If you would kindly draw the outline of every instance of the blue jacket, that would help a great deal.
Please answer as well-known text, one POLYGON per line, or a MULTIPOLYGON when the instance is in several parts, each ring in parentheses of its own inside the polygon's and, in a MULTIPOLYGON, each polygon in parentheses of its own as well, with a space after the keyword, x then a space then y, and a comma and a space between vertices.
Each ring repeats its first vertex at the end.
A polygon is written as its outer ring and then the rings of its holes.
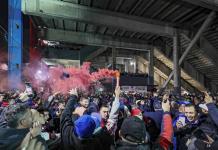
POLYGON ((217 118, 218 114, 218 110, 215 105, 214 103, 209 103, 208 105, 207 103, 208 111, 209 115, 217 127, 218 127, 218 116, 217 118))
POLYGON ((156 127, 160 129, 161 128, 161 124, 163 115, 163 111, 158 111, 154 112, 144 112, 143 115, 144 117, 148 117, 154 120, 154 121, 156 125, 156 127))

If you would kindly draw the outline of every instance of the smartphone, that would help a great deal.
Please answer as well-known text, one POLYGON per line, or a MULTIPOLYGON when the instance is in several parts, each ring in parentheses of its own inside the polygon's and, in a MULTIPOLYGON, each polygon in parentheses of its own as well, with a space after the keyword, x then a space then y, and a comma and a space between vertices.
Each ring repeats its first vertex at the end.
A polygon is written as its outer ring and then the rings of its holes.
POLYGON ((26 91, 28 95, 32 95, 33 93, 32 87, 30 83, 26 83, 25 87, 26 85, 26 91))
POLYGON ((49 133, 47 132, 41 132, 41 134, 40 134, 42 138, 46 141, 47 141, 51 138, 49 138, 49 133))
POLYGON ((180 117, 179 120, 182 124, 184 127, 186 125, 185 120, 186 120, 185 117, 180 117))

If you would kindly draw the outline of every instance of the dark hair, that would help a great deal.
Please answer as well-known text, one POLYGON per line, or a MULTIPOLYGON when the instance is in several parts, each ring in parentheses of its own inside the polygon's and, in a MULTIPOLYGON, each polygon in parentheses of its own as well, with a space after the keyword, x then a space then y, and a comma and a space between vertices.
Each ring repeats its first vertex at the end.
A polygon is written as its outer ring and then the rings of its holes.
POLYGON ((15 104, 17 105, 12 105, 8 107, 5 113, 5 118, 9 127, 14 128, 16 128, 17 127, 20 120, 26 112, 27 112, 28 108, 26 105, 22 104, 15 104))
POLYGON ((83 93, 84 94, 79 94, 78 98, 79 96, 79 101, 81 101, 83 99, 88 99, 89 97, 87 94, 83 93))
POLYGON ((110 107, 106 104, 108 103, 101 103, 99 106, 100 110, 99 108, 100 111, 102 107, 110 107))
POLYGON ((180 106, 178 103, 175 103, 172 105, 172 109, 178 110, 180 106))
POLYGON ((192 104, 188 104, 184 106, 187 107, 194 107, 195 111, 198 112, 198 107, 192 104))
POLYGON ((40 107, 36 110, 41 114, 43 114, 45 112, 49 112, 49 110, 48 109, 43 107, 40 107))
POLYGON ((104 104, 101 104, 100 108, 103 107, 109 107, 107 103, 102 103, 104 104))
POLYGON ((194 107, 195 109, 195 105, 191 104, 186 104, 185 107, 194 107))

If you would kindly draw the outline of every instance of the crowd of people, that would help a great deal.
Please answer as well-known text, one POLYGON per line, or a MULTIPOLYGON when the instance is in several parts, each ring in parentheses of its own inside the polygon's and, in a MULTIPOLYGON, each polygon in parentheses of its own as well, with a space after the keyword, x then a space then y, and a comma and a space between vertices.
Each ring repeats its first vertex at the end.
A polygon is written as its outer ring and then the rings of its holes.
POLYGON ((81 150, 168 150, 172 149, 177 150, 218 150, 218 117, 217 99, 205 93, 200 96, 196 94, 190 95, 186 94, 181 97, 176 97, 166 94, 159 96, 155 93, 151 92, 145 94, 133 93, 125 93, 121 91, 119 86, 116 86, 114 93, 109 93, 87 94, 87 92, 82 92, 77 89, 73 89, 67 94, 56 92, 45 99, 42 93, 34 93, 30 94, 26 91, 22 92, 16 90, 12 91, 5 91, 0 93, 0 149, 11 150, 15 150, 19 149, 24 150, 81 150))

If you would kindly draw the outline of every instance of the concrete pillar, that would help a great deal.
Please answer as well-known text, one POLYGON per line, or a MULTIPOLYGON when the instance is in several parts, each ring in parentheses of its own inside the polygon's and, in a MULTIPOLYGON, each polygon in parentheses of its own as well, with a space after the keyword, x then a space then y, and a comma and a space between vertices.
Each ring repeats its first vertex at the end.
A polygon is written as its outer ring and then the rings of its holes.
POLYGON ((129 64, 128 60, 124 60, 125 70, 125 72, 129 72, 129 64))
POLYGON ((22 54, 23 36, 22 38, 23 32, 23 26, 21 8, 21 1, 19 0, 18 1, 12 0, 8 0, 8 59, 9 73, 8 71, 9 80, 8 84, 11 89, 15 88, 19 88, 19 87, 21 83, 21 76, 22 58, 22 54))
POLYGON ((139 61, 138 56, 135 57, 136 65, 136 73, 139 73, 139 61))
POLYGON ((112 67, 114 71, 116 68, 116 48, 114 47, 112 47, 112 67))
MULTIPOLYGON (((112 47, 112 69, 115 70, 116 68, 116 48, 114 47, 112 47)), ((112 80, 112 89, 114 89, 116 84, 116 81, 114 77, 112 80)))
POLYGON ((149 85, 153 85, 154 83, 154 49, 151 49, 149 52, 148 57, 149 57, 148 61, 149 60, 148 75, 148 83, 149 85))

